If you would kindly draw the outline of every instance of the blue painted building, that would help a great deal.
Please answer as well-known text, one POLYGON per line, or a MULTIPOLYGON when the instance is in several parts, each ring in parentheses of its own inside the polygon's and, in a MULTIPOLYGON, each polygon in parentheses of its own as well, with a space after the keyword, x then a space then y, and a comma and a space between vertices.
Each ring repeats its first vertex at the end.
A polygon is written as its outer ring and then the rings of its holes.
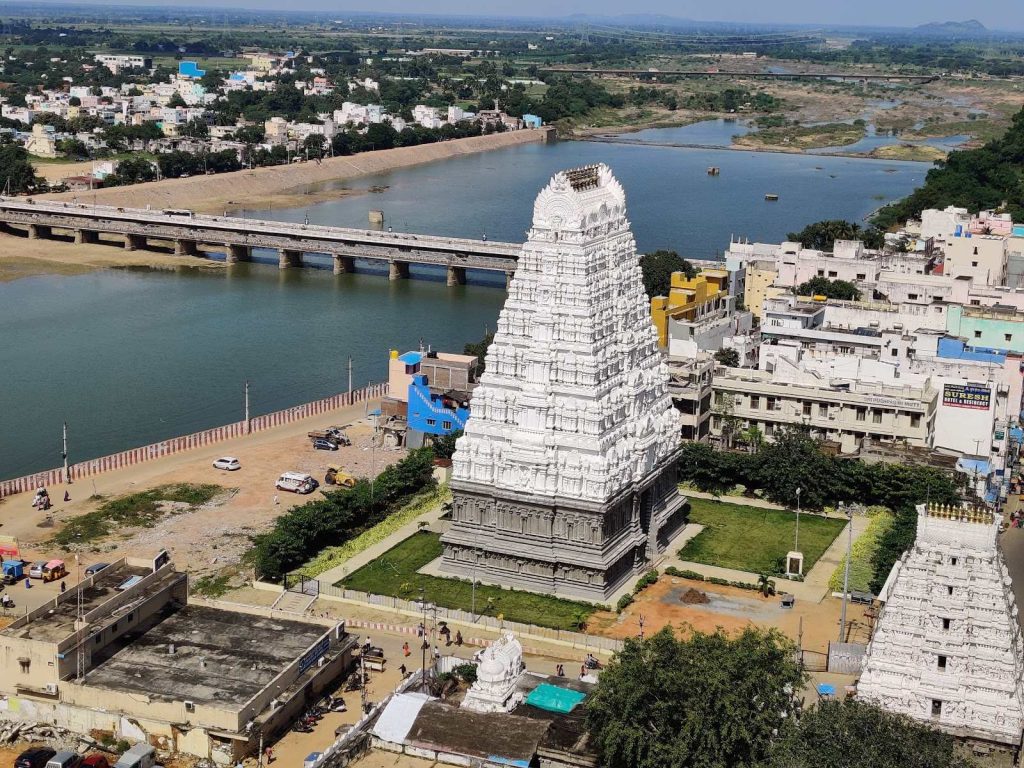
POLYGON ((946 359, 992 363, 1001 365, 1005 363, 1007 355, 1005 350, 993 348, 967 345, 962 339, 950 337, 944 337, 938 340, 937 356, 946 359))
POLYGON ((431 390, 424 374, 414 374, 408 388, 408 401, 407 420, 409 429, 433 435, 445 435, 464 429, 470 414, 468 397, 467 393, 451 391, 440 392, 431 390))
POLYGON ((522 116, 523 121, 526 128, 539 128, 543 125, 543 121, 539 116, 527 113, 522 116))

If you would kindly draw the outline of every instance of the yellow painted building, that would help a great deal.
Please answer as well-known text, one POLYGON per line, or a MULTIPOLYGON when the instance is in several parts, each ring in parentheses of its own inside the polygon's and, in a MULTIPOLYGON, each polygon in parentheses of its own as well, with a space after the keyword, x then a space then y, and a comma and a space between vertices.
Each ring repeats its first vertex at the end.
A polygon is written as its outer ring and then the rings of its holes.
POLYGON ((785 289, 773 285, 778 275, 774 261, 760 261, 749 263, 746 268, 744 296, 744 307, 760 322, 762 315, 764 301, 769 298, 773 298, 783 293, 785 289))
POLYGON ((705 269, 691 280, 686 278, 685 273, 675 272, 671 277, 669 297, 660 296, 651 298, 651 307, 652 319, 658 331, 660 345, 664 347, 668 345, 668 330, 669 318, 686 322, 693 322, 699 320, 709 313, 717 311, 728 296, 729 272, 723 269, 705 269))

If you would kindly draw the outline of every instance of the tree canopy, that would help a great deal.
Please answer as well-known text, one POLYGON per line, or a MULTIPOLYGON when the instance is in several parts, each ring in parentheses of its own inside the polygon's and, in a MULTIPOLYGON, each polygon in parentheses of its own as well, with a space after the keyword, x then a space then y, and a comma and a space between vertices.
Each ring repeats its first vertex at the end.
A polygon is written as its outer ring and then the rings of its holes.
POLYGON ((860 290, 852 283, 842 280, 833 280, 823 277, 815 277, 798 286, 796 290, 798 295, 807 296, 824 296, 831 299, 852 300, 858 300, 861 296, 860 290))
POLYGON ((907 197, 882 208, 875 217, 875 223, 883 228, 899 224, 909 218, 918 217, 924 209, 932 208, 941 209, 952 205, 975 211, 1005 207, 1015 221, 1024 220, 1024 187, 1021 183, 1021 175, 1024 170, 1024 108, 1013 117, 1010 127, 1001 138, 995 139, 976 149, 952 152, 928 172, 924 184, 907 197))
POLYGON ((956 755, 954 738, 904 716, 891 714, 873 705, 855 700, 843 702, 827 699, 803 714, 797 722, 788 723, 780 738, 773 746, 764 768, 919 768, 968 768, 970 762, 956 755))
POLYGON ((680 256, 674 251, 660 249, 640 257, 640 262, 645 290, 648 297, 667 296, 671 285, 671 275, 675 272, 683 272, 689 280, 696 276, 697 270, 692 264, 680 256))
POLYGON ((739 355, 736 349, 730 348, 723 348, 716 351, 714 357, 716 361, 727 367, 739 367, 739 355))
POLYGON ((41 184, 41 179, 36 175, 35 170, 30 161, 28 152, 22 146, 11 144, 0 144, 0 193, 17 194, 34 191, 41 184))
POLYGON ((626 639, 624 648, 603 672, 587 706, 587 725, 604 768, 737 768, 756 765, 767 757, 773 736, 796 711, 795 695, 805 678, 796 661, 793 644, 777 631, 747 627, 741 634, 729 635, 720 629, 710 634, 695 632, 686 640, 679 639, 666 627, 646 640, 626 639))
POLYGON ((876 227, 863 228, 858 224, 843 220, 823 220, 806 226, 800 231, 787 234, 787 240, 800 243, 805 248, 824 251, 833 251, 835 240, 860 240, 869 248, 878 249, 884 245, 884 233, 876 227))

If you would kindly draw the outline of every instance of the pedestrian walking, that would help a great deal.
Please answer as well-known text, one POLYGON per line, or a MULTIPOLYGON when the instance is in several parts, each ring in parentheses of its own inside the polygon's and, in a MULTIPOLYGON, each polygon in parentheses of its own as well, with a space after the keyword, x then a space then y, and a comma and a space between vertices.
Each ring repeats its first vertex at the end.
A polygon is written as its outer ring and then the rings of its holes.
POLYGON ((556 665, 556 675, 559 677, 564 677, 565 675, 564 668, 563 664, 560 663, 556 665))
POLYGON ((63 594, 66 590, 66 582, 62 581, 61 582, 60 592, 63 594))
POLYGON ((440 659, 441 655, 439 650, 437 646, 435 644, 433 651, 435 661, 440 659))
POLYGON ((402 649, 404 657, 408 658, 411 654, 411 650, 409 645, 407 641, 402 644, 402 649))
POLYGON ((463 637, 460 630, 457 630, 456 635, 455 642, 456 646, 461 646, 463 643, 463 637))
POLYGON ((404 663, 400 665, 399 669, 402 679, 405 679, 407 675, 407 668, 405 664, 404 663))
POLYGON ((272 746, 267 746, 264 752, 266 759, 268 765, 272 763, 274 759, 272 746))
POLYGON ((273 497, 273 502, 274 506, 275 506, 279 505, 279 499, 278 495, 275 494, 273 497))

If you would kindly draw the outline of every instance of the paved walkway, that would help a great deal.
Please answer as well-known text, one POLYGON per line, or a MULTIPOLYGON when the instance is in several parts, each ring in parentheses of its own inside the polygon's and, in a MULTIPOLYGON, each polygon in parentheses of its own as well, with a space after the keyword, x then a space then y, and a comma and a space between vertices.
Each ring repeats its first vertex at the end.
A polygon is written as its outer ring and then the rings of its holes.
POLYGON ((443 513, 443 501, 437 503, 381 541, 354 555, 346 561, 320 574, 316 579, 322 584, 333 585, 359 568, 375 560, 386 552, 412 535, 422 528, 440 533, 442 526, 440 519, 443 513))

